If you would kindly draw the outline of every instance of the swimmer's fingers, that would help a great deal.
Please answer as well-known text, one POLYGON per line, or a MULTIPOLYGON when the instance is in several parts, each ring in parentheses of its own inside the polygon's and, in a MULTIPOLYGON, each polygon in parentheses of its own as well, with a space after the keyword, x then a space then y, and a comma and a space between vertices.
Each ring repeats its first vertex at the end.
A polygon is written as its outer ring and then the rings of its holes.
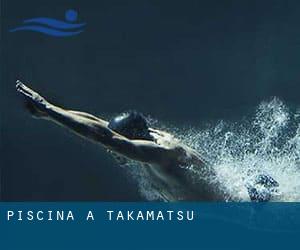
POLYGON ((158 133, 150 132, 150 136, 154 137, 152 138, 157 138, 157 134, 158 133))
POLYGON ((31 89, 21 82, 22 81, 17 80, 16 83, 16 90, 20 93, 25 97, 28 99, 30 99, 34 100, 41 99, 40 95, 31 89))
POLYGON ((150 135, 153 137, 157 137, 157 136, 161 137, 165 137, 163 133, 161 133, 163 132, 155 129, 149 128, 150 135))
POLYGON ((28 98, 32 98, 34 94, 33 95, 33 91, 20 81, 18 79, 16 82, 16 90, 25 97, 28 98))
POLYGON ((149 128, 149 131, 153 133, 155 133, 161 136, 166 137, 173 137, 173 135, 171 135, 171 134, 164 131, 159 130, 151 128, 149 128))
POLYGON ((154 128, 149 128, 149 131, 152 132, 159 134, 159 130, 153 129, 154 128))
POLYGON ((157 134, 163 136, 165 133, 166 135, 166 133, 160 130, 155 129, 151 128, 149 128, 149 131, 157 134))
POLYGON ((26 99, 37 103, 41 103, 45 101, 43 97, 41 96, 36 92, 31 89, 21 82, 22 81, 17 80, 16 83, 16 90, 26 98, 26 99))
POLYGON ((37 111, 41 111, 46 107, 47 103, 45 99, 36 92, 31 89, 21 82, 22 81, 17 80, 16 85, 16 89, 21 95, 25 97, 26 101, 31 103, 31 107, 36 109, 37 111))

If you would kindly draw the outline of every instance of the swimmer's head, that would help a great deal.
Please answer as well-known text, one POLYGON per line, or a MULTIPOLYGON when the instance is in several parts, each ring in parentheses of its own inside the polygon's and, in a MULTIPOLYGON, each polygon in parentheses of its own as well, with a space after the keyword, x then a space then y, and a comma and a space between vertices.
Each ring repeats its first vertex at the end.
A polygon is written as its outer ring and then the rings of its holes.
POLYGON ((110 120, 108 127, 112 130, 130 139, 132 139, 153 140, 152 136, 150 135, 148 122, 144 115, 135 111, 131 111, 127 112, 124 112, 110 120))

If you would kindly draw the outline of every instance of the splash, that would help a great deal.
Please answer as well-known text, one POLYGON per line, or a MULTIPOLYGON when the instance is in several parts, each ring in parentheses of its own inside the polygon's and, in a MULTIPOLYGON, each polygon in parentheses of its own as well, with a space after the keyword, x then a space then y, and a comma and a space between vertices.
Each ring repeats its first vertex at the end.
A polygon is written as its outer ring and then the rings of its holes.
MULTIPOLYGON (((300 201, 300 111, 292 112, 282 101, 277 98, 273 98, 272 100, 263 102, 259 105, 254 114, 249 118, 245 118, 238 122, 231 122, 221 121, 217 123, 208 125, 206 129, 199 130, 195 129, 184 130, 176 129, 172 131, 184 143, 198 151, 204 158, 215 170, 217 180, 210 177, 205 177, 210 182, 214 181, 219 183, 219 190, 225 194, 228 200, 243 201, 249 201, 249 196, 246 187, 246 183, 251 183, 256 176, 261 173, 270 175, 278 182, 280 186, 278 194, 274 198, 275 201, 300 201)), ((161 191, 151 184, 151 178, 144 168, 134 166, 134 164, 130 164, 131 174, 137 181, 141 192, 147 199, 151 200, 161 198, 161 191)), ((193 181, 202 178, 201 173, 191 167, 190 170, 193 181)))

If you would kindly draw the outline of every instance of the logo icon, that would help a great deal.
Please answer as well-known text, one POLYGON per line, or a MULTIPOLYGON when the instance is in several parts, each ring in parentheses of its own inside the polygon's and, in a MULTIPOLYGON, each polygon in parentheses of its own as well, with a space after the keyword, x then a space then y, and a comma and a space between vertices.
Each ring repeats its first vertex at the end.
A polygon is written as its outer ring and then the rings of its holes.
POLYGON ((74 10, 70 9, 65 12, 65 20, 59 20, 51 18, 44 17, 40 17, 31 19, 27 19, 23 21, 23 25, 12 29, 11 28, 10 32, 25 31, 30 31, 42 33, 50 36, 59 37, 65 37, 77 35, 82 32, 85 25, 85 23, 75 23, 78 17, 78 13, 74 10))

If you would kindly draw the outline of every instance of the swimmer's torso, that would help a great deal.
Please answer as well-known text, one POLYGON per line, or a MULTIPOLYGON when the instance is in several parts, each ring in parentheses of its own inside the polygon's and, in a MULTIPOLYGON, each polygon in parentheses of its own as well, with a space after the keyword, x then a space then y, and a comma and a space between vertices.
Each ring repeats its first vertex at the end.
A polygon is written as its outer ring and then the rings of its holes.
POLYGON ((211 187, 207 180, 199 176, 188 167, 179 166, 175 165, 164 167, 166 166, 150 165, 145 167, 153 184, 157 191, 161 194, 163 199, 170 201, 187 200, 191 201, 208 200, 225 200, 222 196, 216 192, 212 191, 216 187, 211 187))
POLYGON ((171 151, 175 154, 169 158, 174 159, 174 161, 166 162, 165 165, 151 165, 147 166, 147 170, 152 181, 157 187, 164 197, 167 196, 171 200, 224 200, 224 197, 215 191, 217 187, 212 187, 207 178, 207 176, 201 176, 201 171, 206 166, 191 166, 191 161, 193 150, 179 143, 181 142, 171 135, 165 132, 154 130, 156 131, 151 133, 156 143, 162 146, 175 149, 171 151))

